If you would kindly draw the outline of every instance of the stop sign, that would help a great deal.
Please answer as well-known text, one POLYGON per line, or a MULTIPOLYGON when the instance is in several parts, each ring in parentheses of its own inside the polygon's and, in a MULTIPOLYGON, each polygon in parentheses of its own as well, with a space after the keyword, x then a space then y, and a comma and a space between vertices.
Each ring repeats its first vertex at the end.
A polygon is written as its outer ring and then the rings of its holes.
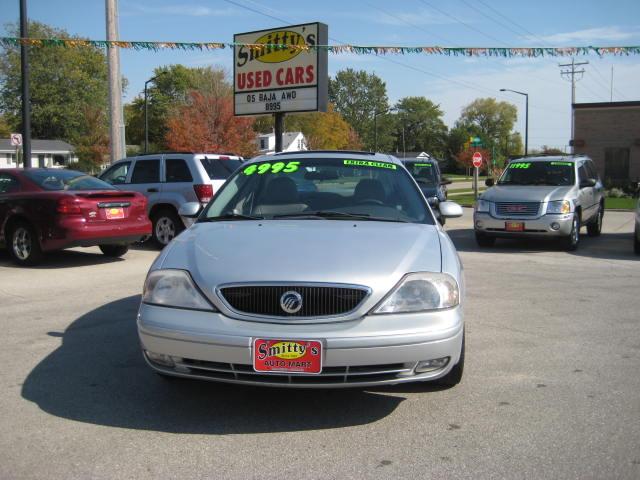
POLYGON ((475 152, 472 158, 474 167, 479 168, 482 164, 482 156, 480 152, 475 152))

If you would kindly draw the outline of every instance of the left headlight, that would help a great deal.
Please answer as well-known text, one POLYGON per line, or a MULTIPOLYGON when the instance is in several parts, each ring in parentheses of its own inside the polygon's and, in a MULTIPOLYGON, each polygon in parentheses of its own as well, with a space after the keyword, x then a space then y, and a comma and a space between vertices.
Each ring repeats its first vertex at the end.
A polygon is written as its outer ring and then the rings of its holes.
POLYGON ((565 214, 571 212, 571 202, 567 200, 563 200, 561 201, 550 201, 547 206, 547 214, 565 214))
POLYGON ((485 213, 491 212, 490 211, 490 202, 486 201, 487 200, 478 199, 476 203, 475 208, 476 212, 485 213))
POLYGON ((384 313, 405 313, 436 310, 454 307, 459 304, 459 288, 456 280, 450 275, 443 273, 435 273, 426 272, 422 273, 412 273, 405 276, 394 288, 373 312, 377 314, 384 313))
POLYGON ((196 286, 188 272, 184 270, 174 269, 160 269, 149 273, 145 282, 142 300, 145 303, 163 306, 201 310, 215 311, 215 308, 205 299, 203 295, 196 286))

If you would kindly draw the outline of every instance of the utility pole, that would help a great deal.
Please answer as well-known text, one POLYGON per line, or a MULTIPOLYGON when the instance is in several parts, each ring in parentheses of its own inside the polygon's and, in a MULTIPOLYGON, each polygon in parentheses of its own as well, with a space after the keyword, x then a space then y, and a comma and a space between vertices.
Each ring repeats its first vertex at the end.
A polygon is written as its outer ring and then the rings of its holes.
MULTIPOLYGON (((109 86, 110 116, 110 159, 111 163, 126 156, 125 137, 122 103, 122 90, 120 70, 119 48, 115 46, 109 46, 107 50, 108 60, 109 86)), ((115 41, 119 40, 118 27, 117 0, 105 0, 106 8, 106 32, 108 41, 115 41)))
MULTIPOLYGON (((21 42, 21 77, 22 99, 22 138, 23 168, 31 168, 31 136, 30 113, 29 71, 28 50, 28 46, 21 42)), ((26 0, 20 0, 20 35, 23 39, 28 37, 28 25, 26 0)), ((18 162, 18 158, 16 154, 16 166, 18 162)))
MULTIPOLYGON (((572 58, 572 62, 569 64, 559 64, 559 67, 572 67, 569 69, 565 69, 561 70, 561 74, 562 78, 570 81, 572 86, 572 90, 571 103, 572 106, 571 111, 571 143, 573 143, 574 137, 574 119, 573 106, 575 103, 575 85, 576 81, 581 79, 585 71, 584 69, 576 70, 576 66, 585 65, 589 63, 588 61, 576 63, 574 58, 572 58), (576 79, 576 75, 580 74, 580 77, 576 79)), ((574 153, 574 148, 571 144, 571 153, 574 153)))

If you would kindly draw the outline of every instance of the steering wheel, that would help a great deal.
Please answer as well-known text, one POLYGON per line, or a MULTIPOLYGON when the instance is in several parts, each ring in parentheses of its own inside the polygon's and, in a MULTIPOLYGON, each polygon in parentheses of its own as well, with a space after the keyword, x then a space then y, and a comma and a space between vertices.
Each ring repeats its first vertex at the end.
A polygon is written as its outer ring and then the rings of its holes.
POLYGON ((383 201, 371 198, 367 199, 364 199, 357 202, 359 204, 361 204, 366 205, 364 204, 377 205, 383 206, 385 205, 383 201))

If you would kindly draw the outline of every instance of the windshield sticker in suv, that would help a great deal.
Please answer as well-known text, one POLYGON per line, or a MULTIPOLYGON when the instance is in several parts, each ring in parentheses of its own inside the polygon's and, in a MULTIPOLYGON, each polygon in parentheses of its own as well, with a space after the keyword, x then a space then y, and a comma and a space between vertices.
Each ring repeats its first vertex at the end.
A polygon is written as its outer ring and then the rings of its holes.
POLYGON ((415 163, 414 166, 417 167, 432 167, 432 164, 426 163, 415 163))
POLYGON ((273 174, 282 173, 291 173, 295 172, 299 169, 300 161, 292 161, 287 163, 283 162, 276 162, 272 164, 268 162, 257 164, 253 164, 248 166, 243 170, 243 174, 249 176, 255 173, 261 175, 269 173, 273 174))
POLYGON ((549 163, 553 166, 571 166, 574 165, 570 162, 551 162, 549 163))
POLYGON ((522 162, 518 162, 514 163, 510 163, 509 168, 526 169, 530 168, 531 164, 532 163, 522 162))
POLYGON ((396 170, 396 165, 391 163, 373 161, 357 160, 344 160, 343 164, 347 166, 362 166, 369 167, 384 168, 389 169, 396 170))

